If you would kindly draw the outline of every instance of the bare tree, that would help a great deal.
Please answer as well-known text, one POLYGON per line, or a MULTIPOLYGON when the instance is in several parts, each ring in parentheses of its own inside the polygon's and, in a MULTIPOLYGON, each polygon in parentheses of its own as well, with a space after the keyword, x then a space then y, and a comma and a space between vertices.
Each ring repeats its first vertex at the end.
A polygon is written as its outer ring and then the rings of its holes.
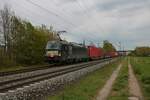
POLYGON ((3 39, 2 26, 2 20, 0 18, 0 45, 4 44, 3 43, 3 39))
POLYGON ((5 52, 7 55, 10 51, 9 52, 10 44, 10 36, 11 22, 11 16, 12 16, 10 8, 6 5, 5 5, 3 10, 0 10, 0 14, 2 26, 3 33, 4 39, 4 44, 5 52))

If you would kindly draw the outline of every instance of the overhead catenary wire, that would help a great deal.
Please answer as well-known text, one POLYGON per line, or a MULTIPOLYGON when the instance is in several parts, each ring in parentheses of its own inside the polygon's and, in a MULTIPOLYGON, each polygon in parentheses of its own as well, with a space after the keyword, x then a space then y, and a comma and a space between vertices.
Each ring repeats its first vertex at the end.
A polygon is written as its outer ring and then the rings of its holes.
POLYGON ((36 6, 45 11, 52 15, 53 15, 67 23, 74 27, 77 26, 75 25, 71 22, 67 20, 61 16, 54 12, 49 10, 50 9, 47 9, 38 4, 33 2, 30 0, 25 0, 28 2, 34 5, 35 6, 36 6))
MULTIPOLYGON (((53 0, 52 0, 54 4, 56 5, 56 2, 53 1, 53 0)), ((70 13, 67 13, 66 15, 70 15, 70 13)), ((73 34, 70 32, 70 34, 73 34)), ((81 8, 82 6, 80 6, 81 8)), ((62 10, 61 10, 62 11, 62 10)), ((76 27, 75 27, 76 28, 76 27)), ((79 30, 79 29, 78 30, 79 30)), ((81 30, 81 29, 80 29, 81 30)), ((71 31, 71 30, 70 31, 71 31)), ((90 37, 90 36, 89 37, 90 37)))
MULTIPOLYGON (((81 7, 79 8, 83 10, 83 14, 88 18, 91 19, 91 15, 90 17, 89 12, 90 10, 83 4, 84 3, 80 1, 79 3, 79 0, 75 0, 77 5, 79 6, 77 7, 81 7)), ((98 32, 93 30, 92 29, 92 33, 98 33, 101 32, 105 33, 105 32, 100 26, 97 22, 98 21, 92 20, 92 24, 93 22, 96 26, 97 27, 101 30, 98 32)), ((95 34, 92 34, 92 36, 92 38, 90 34, 88 37, 89 37, 88 40, 90 38, 95 39, 96 36, 97 38, 97 35, 95 34), (94 37, 93 36, 94 35, 94 37)), ((88 31, 88 29, 85 30, 90 33, 91 33, 91 31, 88 31)))
MULTIPOLYGON (((34 4, 32 5, 36 6, 50 14, 56 16, 56 17, 61 19, 73 26, 76 26, 74 24, 65 19, 61 16, 60 17, 57 13, 50 11, 50 10, 45 8, 38 4, 33 2, 34 1, 29 0, 25 0, 31 4, 34 4)), ((81 7, 81 6, 80 5, 80 7, 81 7)))
MULTIPOLYGON (((29 12, 40 15, 40 16, 42 15, 36 12, 32 12, 31 10, 27 9, 27 12, 29 12)), ((28 14, 26 13, 26 15, 30 15, 28 14)), ((50 12, 45 11, 48 13, 50 12)), ((31 3, 30 3, 30 4, 34 5, 31 3)), ((41 5, 40 8, 41 10, 41 5)), ((71 31, 70 33, 72 34, 71 31)), ((24 0, 26 1, 28 0, 24 0)), ((24 6, 24 8, 25 8, 25 7, 24 6)), ((45 7, 45 9, 46 9, 46 8, 45 7)), ((43 9, 42 8, 42 10, 43 10, 43 9)), ((68 30, 67 31, 68 33, 68 30)))
MULTIPOLYGON (((70 16, 73 17, 71 13, 66 11, 67 10, 64 10, 59 7, 59 10, 64 13, 65 11, 65 16, 66 14, 69 18, 70 16)), ((53 4, 57 7, 57 3, 56 0, 52 0, 50 1, 54 3, 53 4)))
MULTIPOLYGON (((68 12, 67 12, 62 9, 59 7, 59 9, 62 13, 63 15, 64 13, 65 12, 65 17, 67 14, 68 17, 72 17, 73 19, 74 15, 73 17, 72 14, 68 12)), ((51 1, 57 8, 57 5, 56 0, 51 0, 51 1)), ((68 28, 67 31, 71 31, 72 30, 68 28)))
POLYGON ((83 9, 83 12, 85 16, 89 17, 82 4, 80 4, 82 3, 77 0, 75 0, 77 4, 80 8, 81 9, 83 9))
MULTIPOLYGON (((117 42, 117 43, 113 43, 121 50, 122 46, 121 48, 121 42, 117 42), (117 44, 118 43, 119 43, 119 45, 117 44)), ((84 6, 87 12, 88 12, 89 9, 85 6, 84 6)), ((100 27, 97 22, 96 21, 96 25, 100 27)), ((101 29, 105 34, 105 32, 101 27, 101 29)), ((90 1, 93 2, 92 0, 90 1)), ((84 1, 85 0, 83 0, 83 1, 84 1)), ((87 0, 87 2, 88 2, 88 1, 87 0)), ((119 21, 119 20, 118 19, 118 21, 119 21)), ((123 48, 124 48, 124 47, 123 46, 123 48)))
MULTIPOLYGON (((48 13, 55 16, 60 19, 61 19, 65 22, 72 26, 77 26, 75 25, 71 22, 70 22, 63 17, 56 13, 38 4, 33 2, 34 1, 28 0, 26 0, 26 1, 35 6, 38 7, 48 13)), ((80 4, 80 9, 82 7, 80 4)), ((84 9, 84 11, 85 11, 85 10, 84 9)), ((86 13, 85 14, 86 16, 86 13)))
MULTIPOLYGON (((38 12, 32 11, 30 8, 28 9, 29 8, 24 6, 24 5, 21 6, 18 4, 19 3, 14 0, 15 5, 18 5, 17 7, 17 10, 19 8, 18 6, 19 6, 25 10, 27 11, 24 11, 24 13, 25 15, 30 16, 32 12, 32 14, 42 17, 38 19, 39 22, 36 21, 34 21, 36 24, 38 24, 38 25, 42 25, 43 23, 41 23, 42 21, 41 19, 46 19, 49 20, 50 19, 42 15, 41 13, 38 13, 38 12)), ((59 24, 55 24, 59 26, 63 26, 59 24)), ((67 26, 63 28, 67 29, 67 26)), ((50 24, 51 27, 53 24, 50 24)), ((26 3, 26 2, 23 2, 26 3)), ((34 19, 31 19, 34 20, 34 19)), ((46 12, 46 13, 48 13, 46 12)), ((26 0, 25 0, 26 1, 26 0)), ((27 3, 28 3, 28 2, 27 3)))
MULTIPOLYGON (((83 14, 86 16, 88 16, 86 13, 84 9, 80 3, 76 0, 75 0, 77 5, 79 8, 84 10, 83 14)), ((77 29, 77 27, 76 27, 72 30, 83 30, 81 29, 77 29)), ((90 38, 92 36, 87 36, 90 38)), ((88 29, 85 30, 88 31, 88 29)), ((88 17, 88 18, 89 18, 90 17, 88 17)), ((83 32, 82 31, 82 33, 83 33, 83 32)))
MULTIPOLYGON (((61 9, 58 10, 63 11, 63 13, 66 12, 65 15, 69 15, 67 16, 70 17, 68 16, 75 17, 70 14, 72 13, 69 13, 65 11, 64 11, 61 9)), ((71 29, 68 29, 67 32, 67 34, 70 30, 70 34, 72 34, 71 31, 71 29)), ((54 3, 57 7, 55 0, 51 0, 53 1, 53 5, 54 3)), ((74 29, 76 28, 75 26, 74 29)), ((82 29, 77 29, 80 30, 82 29)))
MULTIPOLYGON (((81 8, 79 9, 83 9, 83 12, 86 17, 87 15, 87 17, 90 21, 91 17, 88 13, 89 13, 88 10, 88 8, 80 1, 79 3, 79 0, 75 0, 77 5, 81 8)), ((98 22, 93 21, 94 24, 98 27, 104 32, 101 27, 96 23, 98 22)), ((91 38, 91 35, 88 37, 91 38)), ((93 34, 95 37, 97 36, 93 34)), ((90 31, 89 33, 91 33, 90 31)), ((95 33, 97 33, 96 31, 95 33)), ((94 32, 94 31, 93 30, 93 32, 94 32)))
MULTIPOLYGON (((22 13, 24 13, 24 14, 28 16, 32 14, 30 13, 35 14, 39 16, 44 17, 42 15, 29 9, 27 8, 29 7, 21 6, 14 0, 13 3, 14 3, 19 6, 16 7, 20 8, 18 7, 20 6, 22 8, 27 11, 22 13)), ((43 24, 36 21, 38 20, 34 21, 34 23, 41 25, 39 24, 43 24)), ((32 20, 33 22, 33 19, 32 20)))
MULTIPOLYGON (((83 8, 84 14, 89 18, 92 16, 89 16, 88 11, 89 9, 84 5, 86 4, 82 3, 84 1, 80 2, 77 0, 76 1, 80 8, 83 8)), ((103 33, 104 31, 99 25, 97 22, 98 21, 94 21, 97 27, 98 26, 101 30, 103 33)))

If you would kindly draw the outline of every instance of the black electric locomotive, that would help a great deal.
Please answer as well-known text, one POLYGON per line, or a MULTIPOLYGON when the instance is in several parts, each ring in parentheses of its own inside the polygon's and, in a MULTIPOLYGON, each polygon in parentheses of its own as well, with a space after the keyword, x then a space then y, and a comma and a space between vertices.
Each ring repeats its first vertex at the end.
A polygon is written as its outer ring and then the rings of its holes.
POLYGON ((46 48, 46 59, 47 61, 52 63, 53 62, 68 62, 72 61, 70 62, 77 61, 83 61, 88 60, 88 55, 87 51, 88 52, 86 47, 84 45, 76 44, 78 43, 73 43, 65 41, 61 40, 63 41, 54 40, 56 41, 48 41, 46 48))

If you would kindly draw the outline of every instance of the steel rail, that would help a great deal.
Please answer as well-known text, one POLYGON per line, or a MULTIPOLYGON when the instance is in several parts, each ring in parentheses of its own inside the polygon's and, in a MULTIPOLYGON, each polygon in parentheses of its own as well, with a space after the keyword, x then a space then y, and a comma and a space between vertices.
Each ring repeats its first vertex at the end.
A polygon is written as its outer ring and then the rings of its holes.
POLYGON ((48 79, 58 76, 71 72, 75 71, 91 66, 96 65, 96 64, 104 62, 109 60, 111 59, 105 59, 107 60, 102 60, 98 61, 90 62, 80 65, 82 64, 80 64, 76 66, 66 68, 58 70, 52 72, 48 72, 46 73, 40 74, 33 76, 26 77, 18 79, 5 81, 4 82, 0 82, 0 90, 1 94, 3 92, 7 92, 9 90, 15 89, 19 87, 21 87, 25 85, 37 82, 48 79))

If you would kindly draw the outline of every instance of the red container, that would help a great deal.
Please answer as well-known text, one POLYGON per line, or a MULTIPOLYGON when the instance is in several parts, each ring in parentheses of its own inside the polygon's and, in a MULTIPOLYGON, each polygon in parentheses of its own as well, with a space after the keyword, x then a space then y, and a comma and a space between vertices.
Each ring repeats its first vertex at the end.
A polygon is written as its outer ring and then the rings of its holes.
POLYGON ((94 46, 88 46, 88 54, 90 59, 98 59, 103 58, 103 53, 104 55, 103 50, 102 48, 98 48, 94 46))
POLYGON ((114 51, 109 52, 105 53, 105 57, 117 57, 118 56, 118 52, 114 51))

